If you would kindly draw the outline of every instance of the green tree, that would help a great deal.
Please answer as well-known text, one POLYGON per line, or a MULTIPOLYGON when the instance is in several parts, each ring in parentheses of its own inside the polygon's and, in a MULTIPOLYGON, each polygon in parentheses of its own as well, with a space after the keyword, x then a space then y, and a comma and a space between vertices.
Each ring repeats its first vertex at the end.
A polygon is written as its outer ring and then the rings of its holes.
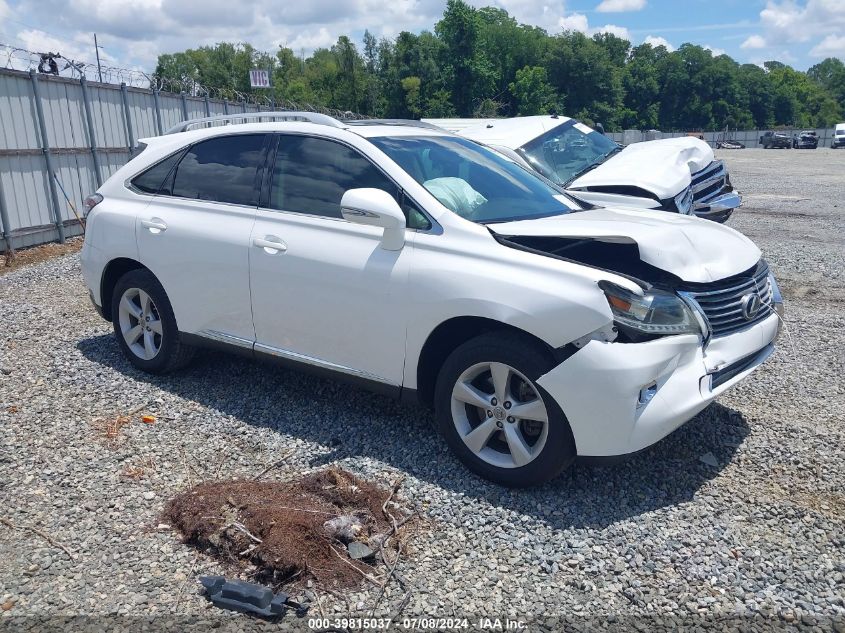
POLYGON ((441 64, 451 70, 452 80, 451 90, 453 103, 459 116, 469 116, 474 112, 473 104, 483 97, 492 82, 492 70, 480 46, 480 38, 481 22, 477 11, 461 0, 448 0, 443 17, 435 26, 435 32, 444 44, 441 64))
POLYGON ((516 72, 516 80, 510 84, 509 88, 516 101, 517 115, 529 115, 546 114, 555 106, 556 94, 554 89, 548 82, 545 68, 537 66, 526 66, 516 72))

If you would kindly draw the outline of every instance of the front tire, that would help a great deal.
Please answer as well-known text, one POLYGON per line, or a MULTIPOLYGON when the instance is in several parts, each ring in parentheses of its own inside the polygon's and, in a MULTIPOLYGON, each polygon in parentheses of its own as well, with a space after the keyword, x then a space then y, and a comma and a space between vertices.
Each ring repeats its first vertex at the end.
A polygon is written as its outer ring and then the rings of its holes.
POLYGON ((195 349, 181 342, 173 310, 165 291, 156 277, 148 269, 136 269, 127 273, 117 281, 112 297, 112 316, 115 335, 123 353, 135 367, 149 373, 159 374, 166 373, 185 366, 193 356, 195 349))
POLYGON ((503 330, 482 335, 459 346, 447 359, 440 371, 435 391, 435 417, 438 428, 451 448, 470 470, 481 476, 504 486, 523 487, 541 484, 555 477, 573 462, 576 456, 576 448, 568 421, 557 403, 536 381, 555 366, 555 360, 547 349, 526 335, 503 330))

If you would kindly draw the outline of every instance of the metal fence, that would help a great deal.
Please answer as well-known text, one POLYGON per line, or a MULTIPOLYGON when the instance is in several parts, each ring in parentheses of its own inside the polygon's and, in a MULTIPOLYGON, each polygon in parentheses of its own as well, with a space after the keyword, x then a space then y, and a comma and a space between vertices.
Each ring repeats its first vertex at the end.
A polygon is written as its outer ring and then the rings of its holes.
MULTIPOLYGON (((201 96, 133 86, 88 81, 84 78, 64 77, 6 68, 0 70, 0 250, 24 247, 66 238, 83 232, 78 219, 83 199, 129 160, 138 139, 158 135, 181 121, 213 115, 272 110, 275 106, 201 96)), ((681 133, 642 132, 630 130, 609 135, 616 141, 625 143, 686 135, 681 133)), ((730 132, 727 136, 750 147, 757 147, 762 130, 730 132)), ((817 130, 822 147, 830 146, 833 130, 817 130)), ((705 140, 712 143, 721 138, 721 132, 705 132, 705 140)), ((321 110, 284 103, 284 109, 321 110)), ((329 114, 341 117, 358 115, 325 110, 329 114)))
MULTIPOLYGON (((308 110, 314 109, 294 104, 250 103, 245 100, 236 101, 130 86, 88 81, 84 78, 62 77, 6 68, 0 70, 0 251, 64 239, 83 232, 78 218, 83 200, 130 159, 139 138, 160 135, 179 122, 219 114, 269 111, 277 108, 308 110)), ((353 114, 326 110, 330 115, 359 117, 353 114)))
MULTIPOLYGON (((701 133, 705 141, 714 146, 716 142, 725 139, 740 142, 748 148, 761 148, 762 146, 759 142, 761 136, 768 130, 731 130, 726 133, 724 131, 706 132, 701 133)), ((671 132, 627 130, 623 132, 608 133, 607 136, 619 143, 628 144, 650 140, 669 138, 684 137, 689 135, 685 132, 671 132)), ((834 134, 834 128, 819 128, 815 130, 819 140, 819 147, 830 147, 834 134)), ((791 136, 812 128, 797 128, 793 129, 779 129, 776 131, 785 133, 791 136)))

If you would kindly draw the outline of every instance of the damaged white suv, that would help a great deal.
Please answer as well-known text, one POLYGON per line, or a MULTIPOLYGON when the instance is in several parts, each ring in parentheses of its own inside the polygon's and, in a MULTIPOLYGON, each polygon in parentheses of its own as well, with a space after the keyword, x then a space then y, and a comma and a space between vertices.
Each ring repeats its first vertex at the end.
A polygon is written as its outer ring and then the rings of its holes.
POLYGON ((635 452, 663 438, 756 368, 772 352, 782 304, 776 284, 755 245, 733 229, 694 218, 649 211, 584 209, 534 174, 475 142, 422 126, 340 121, 314 114, 287 114, 269 122, 246 123, 232 116, 184 124, 200 128, 146 140, 143 152, 121 169, 86 202, 88 225, 82 257, 84 278, 96 309, 113 324, 118 343, 131 363, 146 372, 164 372, 185 365, 196 346, 215 345, 351 379, 396 397, 415 398, 434 407, 436 424, 454 451, 472 471, 505 485, 526 486, 549 480, 580 456, 613 456, 635 452))

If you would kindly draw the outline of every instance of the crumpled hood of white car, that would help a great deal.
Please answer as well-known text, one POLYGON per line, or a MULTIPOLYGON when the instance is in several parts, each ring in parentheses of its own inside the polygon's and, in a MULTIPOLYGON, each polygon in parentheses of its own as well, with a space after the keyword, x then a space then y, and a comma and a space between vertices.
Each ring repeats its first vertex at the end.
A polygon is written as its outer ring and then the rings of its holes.
POLYGON ((761 257, 761 252, 753 242, 740 233, 724 225, 698 218, 656 211, 599 208, 590 210, 538 219, 489 224, 488 228, 502 237, 513 236, 592 238, 604 242, 637 244, 641 260, 688 282, 703 283, 715 281, 741 273, 755 266, 761 257))
POLYGON ((707 167, 714 159, 713 151, 707 143, 694 137, 680 137, 636 143, 628 146, 605 162, 569 184, 569 188, 573 189, 614 185, 631 186, 641 188, 654 194, 662 200, 674 197, 689 186, 691 181, 691 174, 707 167))

